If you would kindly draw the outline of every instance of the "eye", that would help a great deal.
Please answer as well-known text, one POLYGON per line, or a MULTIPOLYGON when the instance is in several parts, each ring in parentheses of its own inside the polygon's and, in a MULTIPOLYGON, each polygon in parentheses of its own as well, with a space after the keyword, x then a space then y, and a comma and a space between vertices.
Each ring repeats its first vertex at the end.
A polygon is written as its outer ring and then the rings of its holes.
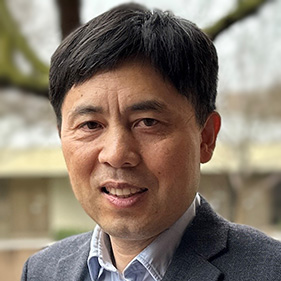
POLYGON ((141 120, 140 120, 137 125, 137 126, 141 126, 150 127, 155 125, 159 122, 158 121, 152 118, 145 118, 141 120))
POLYGON ((89 121, 84 123, 79 127, 84 128, 90 130, 94 130, 102 128, 102 125, 97 122, 91 121, 89 121))

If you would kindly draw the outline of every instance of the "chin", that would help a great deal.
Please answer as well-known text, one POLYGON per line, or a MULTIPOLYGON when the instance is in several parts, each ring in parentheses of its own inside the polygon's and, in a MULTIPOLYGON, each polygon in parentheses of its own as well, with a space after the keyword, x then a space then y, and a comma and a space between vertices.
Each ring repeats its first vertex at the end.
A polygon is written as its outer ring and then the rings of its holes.
POLYGON ((146 226, 141 227, 141 224, 137 223, 132 223, 128 224, 128 220, 127 219, 126 223, 118 222, 114 224, 111 222, 110 226, 107 227, 106 225, 100 225, 104 232, 105 232, 112 237, 120 239, 131 240, 140 240, 149 239, 154 236, 158 235, 154 233, 154 231, 146 226))

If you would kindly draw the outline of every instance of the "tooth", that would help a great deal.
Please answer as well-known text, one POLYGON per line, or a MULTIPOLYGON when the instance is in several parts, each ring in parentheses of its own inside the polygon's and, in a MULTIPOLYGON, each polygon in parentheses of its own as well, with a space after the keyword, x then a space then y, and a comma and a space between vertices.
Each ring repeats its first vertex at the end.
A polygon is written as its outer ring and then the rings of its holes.
POLYGON ((131 194, 131 192, 129 188, 125 188, 124 190, 123 188, 123 195, 126 196, 131 194))
POLYGON ((122 196, 123 194, 123 190, 121 189, 116 189, 116 195, 118 196, 122 196))
POLYGON ((130 190, 131 194, 134 194, 138 192, 138 189, 134 188, 131 188, 130 190))
POLYGON ((118 196, 126 198, 127 197, 129 197, 137 193, 142 191, 142 189, 138 188, 119 188, 121 189, 117 188, 118 189, 111 187, 106 187, 107 192, 112 195, 114 196, 118 196))

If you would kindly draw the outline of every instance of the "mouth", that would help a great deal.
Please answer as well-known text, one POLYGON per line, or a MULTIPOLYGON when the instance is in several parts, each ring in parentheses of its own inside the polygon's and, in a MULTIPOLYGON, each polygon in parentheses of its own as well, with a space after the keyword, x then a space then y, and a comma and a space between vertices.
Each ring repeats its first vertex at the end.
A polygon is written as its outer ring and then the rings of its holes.
POLYGON ((121 186, 115 187, 104 185, 106 186, 102 186, 101 191, 106 194, 119 198, 128 198, 134 196, 134 195, 146 192, 149 189, 145 188, 134 187, 130 186, 122 187, 121 186))

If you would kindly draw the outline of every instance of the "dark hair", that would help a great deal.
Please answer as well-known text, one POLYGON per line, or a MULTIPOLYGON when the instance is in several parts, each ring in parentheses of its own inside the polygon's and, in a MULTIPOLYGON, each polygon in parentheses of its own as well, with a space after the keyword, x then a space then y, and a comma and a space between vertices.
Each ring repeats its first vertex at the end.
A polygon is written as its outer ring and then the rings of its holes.
POLYGON ((151 11, 138 4, 123 4, 100 15, 80 27, 68 36, 57 49, 51 59, 49 98, 57 116, 58 126, 61 126, 61 106, 66 95, 72 86, 80 84, 88 80, 96 73, 102 71, 110 71, 126 60, 135 59, 148 61, 164 78, 169 80, 179 92, 187 97, 193 105, 198 123, 203 125, 207 117, 215 108, 217 85, 218 63, 215 47, 209 38, 194 24, 187 20, 175 16, 171 13, 158 10, 151 11))

